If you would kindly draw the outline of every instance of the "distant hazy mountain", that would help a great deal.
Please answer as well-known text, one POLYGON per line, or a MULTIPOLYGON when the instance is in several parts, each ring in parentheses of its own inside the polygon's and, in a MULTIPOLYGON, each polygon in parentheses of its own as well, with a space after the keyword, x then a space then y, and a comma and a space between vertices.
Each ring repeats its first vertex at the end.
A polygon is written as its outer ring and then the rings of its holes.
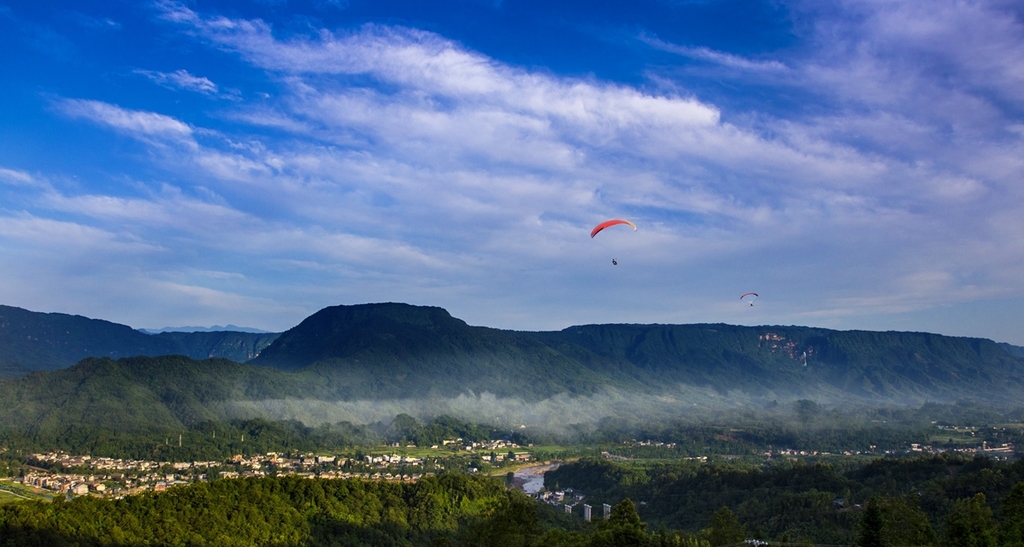
POLYGON ((1005 351, 1011 355, 1020 358, 1024 358, 1024 347, 1012 345, 1007 343, 999 343, 998 345, 1005 351))
POLYGON ((74 315, 34 312, 15 307, 0 305, 0 378, 15 378, 36 370, 51 370, 68 367, 86 357, 108 357, 115 358, 139 355, 157 355, 178 354, 200 359, 211 357, 220 357, 243 362, 255 356, 278 335, 273 333, 261 334, 233 332, 147 334, 116 323, 74 315))
POLYGON ((269 331, 248 327, 241 327, 229 324, 224 326, 216 325, 209 327, 194 326, 168 327, 157 329, 142 328, 138 330, 148 334, 157 334, 165 332, 220 332, 225 331, 264 334, 269 333, 269 331))

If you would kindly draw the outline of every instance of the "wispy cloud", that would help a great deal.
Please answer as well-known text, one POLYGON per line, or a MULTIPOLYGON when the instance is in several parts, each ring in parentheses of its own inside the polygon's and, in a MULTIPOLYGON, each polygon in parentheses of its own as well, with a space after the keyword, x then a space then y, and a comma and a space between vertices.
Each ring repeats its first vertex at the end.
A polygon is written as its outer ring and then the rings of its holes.
POLYGON ((98 17, 75 11, 66 12, 67 17, 79 24, 90 29, 103 30, 121 30, 122 24, 109 17, 98 17))
POLYGON ((186 70, 182 69, 169 73, 139 69, 134 72, 147 77, 162 86, 174 89, 182 89, 207 94, 218 94, 218 89, 217 85, 207 78, 195 76, 191 74, 186 70))
POLYGON ((0 182, 11 185, 18 186, 41 186, 43 185, 28 173, 23 171, 0 167, 0 182))
POLYGON ((189 125, 166 115, 150 112, 125 109, 102 101, 78 99, 57 99, 53 104, 55 109, 68 116, 76 118, 83 118, 96 123, 108 126, 114 129, 149 142, 174 142, 194 147, 193 130, 189 125))
POLYGON ((647 32, 643 32, 638 36, 641 41, 656 49, 679 55, 692 59, 716 64, 726 68, 760 72, 785 72, 790 69, 782 62, 775 60, 761 61, 748 59, 744 57, 714 50, 706 47, 693 47, 674 44, 663 41, 653 34, 647 32))

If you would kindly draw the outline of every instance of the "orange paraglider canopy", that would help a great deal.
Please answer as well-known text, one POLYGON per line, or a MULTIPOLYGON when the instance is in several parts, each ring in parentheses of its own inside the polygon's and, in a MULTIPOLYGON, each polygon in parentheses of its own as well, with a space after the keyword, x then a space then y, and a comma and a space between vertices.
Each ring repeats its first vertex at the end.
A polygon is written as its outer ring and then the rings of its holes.
POLYGON ((637 229, 636 225, 628 220, 620 219, 612 219, 603 222, 594 227, 590 234, 592 238, 598 233, 608 227, 621 224, 630 225, 635 232, 637 229))

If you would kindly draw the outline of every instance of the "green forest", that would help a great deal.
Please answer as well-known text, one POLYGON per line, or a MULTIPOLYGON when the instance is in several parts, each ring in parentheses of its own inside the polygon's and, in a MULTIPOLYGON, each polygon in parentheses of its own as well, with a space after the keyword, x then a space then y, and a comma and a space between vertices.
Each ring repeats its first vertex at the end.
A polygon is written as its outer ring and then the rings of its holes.
POLYGON ((499 480, 453 473, 426 477, 416 483, 276 477, 216 480, 118 499, 82 497, 0 505, 0 546, 189 545, 248 546, 533 546, 540 547, 667 546, 712 547, 756 539, 778 543, 877 546, 1019 547, 1024 544, 1024 463, 1001 464, 985 459, 941 456, 900 460, 878 460, 842 471, 826 464, 785 463, 764 468, 723 465, 698 466, 681 463, 658 465, 644 469, 593 459, 566 465, 546 476, 547 484, 571 483, 591 492, 588 503, 615 502, 610 518, 588 522, 508 488, 499 480))
POLYGON ((9 504, 0 507, 0 545, 25 546, 157 545, 266 546, 439 546, 702 545, 694 537, 665 533, 649 534, 629 501, 617 505, 616 514, 610 521, 587 525, 573 520, 492 479, 449 474, 408 483, 354 480, 325 480, 290 477, 214 481, 175 488, 161 494, 146 494, 113 501, 82 497, 67 501, 9 504))
POLYGON ((812 463, 784 459, 764 465, 752 465, 719 459, 706 464, 692 461, 658 462, 614 462, 599 458, 584 458, 545 474, 545 485, 550 489, 572 488, 586 492, 592 505, 626 499, 637 500, 640 515, 655 528, 699 533, 710 523, 731 531, 729 537, 781 542, 806 542, 837 545, 940 546, 1018 546, 1024 539, 1024 461, 1005 463, 986 458, 944 454, 917 458, 880 458, 863 462, 834 459, 812 463))

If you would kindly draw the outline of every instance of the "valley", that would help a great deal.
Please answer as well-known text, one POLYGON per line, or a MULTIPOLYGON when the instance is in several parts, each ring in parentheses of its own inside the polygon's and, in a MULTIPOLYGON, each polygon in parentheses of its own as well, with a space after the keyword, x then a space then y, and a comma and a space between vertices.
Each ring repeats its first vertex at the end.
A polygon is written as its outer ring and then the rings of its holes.
MULTIPOLYGON (((480 545, 512 540, 515 545, 596 547, 615 534, 627 534, 636 544, 708 547, 735 538, 782 543, 852 545, 860 541, 868 508, 879 511, 889 542, 943 546, 956 532, 956 519, 981 506, 993 511, 986 527, 1003 540, 1013 536, 1024 441, 1024 411, 1020 399, 1024 361, 1013 348, 990 341, 916 333, 843 332, 801 327, 705 325, 584 325, 553 332, 515 332, 469 326, 439 308, 376 304, 328 307, 282 334, 211 333, 175 333, 176 342, 208 354, 200 359, 181 354, 87 356, 66 366, 42 359, 38 368, 0 383, 0 531, 29 542, 45 537, 99 544, 116 535, 124 546, 154 541, 225 544, 224 525, 211 523, 209 530, 131 525, 136 504, 161 503, 166 518, 187 509, 179 503, 199 498, 212 516, 228 509, 216 500, 239 488, 258 492, 251 509, 294 519, 275 537, 261 520, 231 532, 237 545, 331 544, 480 545), (44 513, 72 523, 98 511, 118 527, 61 536, 59 521, 38 525, 44 513), (422 492, 475 499, 423 520, 422 492), (338 524, 354 512, 352 488, 377 492, 357 524, 338 524), (306 485, 338 495, 308 508, 306 485), (245 353, 209 358, 214 349, 231 346, 245 353), (908 492, 923 492, 912 504, 908 492)), ((5 355, 32 355, 32 346, 63 347, 82 334, 48 324, 68 318, 28 314, 41 331, 23 339, 9 336, 5 355)), ((116 337, 90 346, 111 348, 125 329, 100 325, 116 337)), ((83 317, 73 324, 97 327, 83 317)))

